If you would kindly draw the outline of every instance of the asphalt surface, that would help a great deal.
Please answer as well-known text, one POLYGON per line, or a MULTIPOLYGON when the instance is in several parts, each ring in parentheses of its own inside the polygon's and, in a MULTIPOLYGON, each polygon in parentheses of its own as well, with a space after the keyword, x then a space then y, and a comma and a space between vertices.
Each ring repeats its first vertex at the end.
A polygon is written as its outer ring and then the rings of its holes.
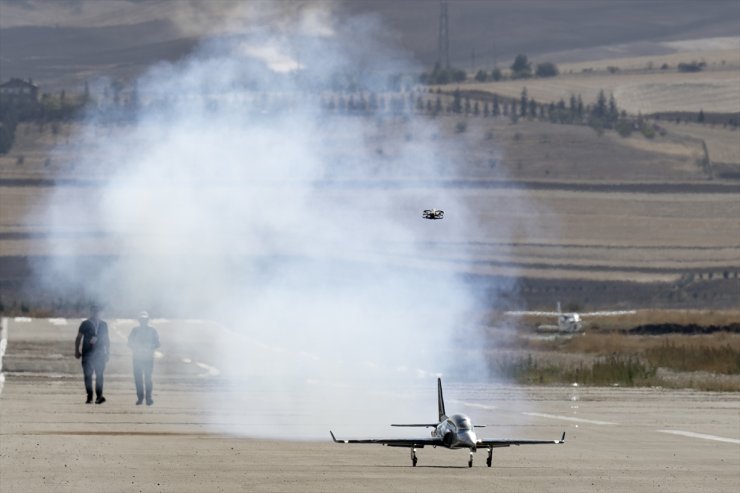
MULTIPOLYGON (((245 400, 223 381, 227 375, 208 343, 215 327, 203 321, 157 322, 163 344, 156 363, 154 407, 135 406, 128 356, 123 340, 133 322, 110 320, 113 352, 107 377, 105 405, 85 405, 79 364, 71 355, 78 320, 10 319, 3 334, 8 346, 3 360, 4 384, 0 392, 0 492, 35 491, 421 491, 740 491, 740 394, 649 389, 589 388, 573 386, 524 388, 501 384, 446 382, 447 412, 464 412, 488 428, 478 430, 481 437, 556 438, 566 430, 566 444, 496 449, 493 468, 485 467, 485 452, 477 453, 473 469, 467 468, 467 452, 425 448, 418 451, 419 465, 412 469, 407 450, 370 445, 339 445, 329 442, 328 429, 332 427, 339 438, 354 436, 366 427, 368 434, 378 432, 377 423, 357 423, 350 414, 338 423, 326 395, 340 396, 346 391, 327 382, 306 382, 318 397, 304 408, 285 413, 283 389, 265 382, 245 400), (177 335, 178 344, 167 343, 177 335)), ((430 413, 436 406, 432 377, 422 379, 419 389, 410 389, 429 401, 430 413)), ((344 410, 365 404, 361 397, 344 403, 344 410)), ((382 423, 380 429, 389 437, 401 432, 382 423)), ((400 414, 408 396, 396 395, 400 414)), ((260 348, 269 358, 270 348, 260 348)))

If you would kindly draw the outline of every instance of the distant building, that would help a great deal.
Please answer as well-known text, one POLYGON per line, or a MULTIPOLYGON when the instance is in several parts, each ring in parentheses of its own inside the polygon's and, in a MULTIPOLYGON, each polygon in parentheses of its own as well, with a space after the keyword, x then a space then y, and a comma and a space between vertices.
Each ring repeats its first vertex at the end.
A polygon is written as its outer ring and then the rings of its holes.
POLYGON ((36 103, 38 100, 39 87, 30 80, 26 81, 16 78, 12 78, 7 82, 0 84, 0 103, 5 104, 21 104, 36 103))

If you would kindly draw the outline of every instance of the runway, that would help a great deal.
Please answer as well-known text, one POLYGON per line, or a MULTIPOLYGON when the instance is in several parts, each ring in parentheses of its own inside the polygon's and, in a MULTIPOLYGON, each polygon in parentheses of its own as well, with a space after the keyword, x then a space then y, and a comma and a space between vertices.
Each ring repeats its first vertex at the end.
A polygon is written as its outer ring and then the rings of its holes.
MULTIPOLYGON (((497 448, 492 469, 485 467, 485 452, 476 453, 474 468, 467 469, 467 452, 425 448, 418 451, 419 467, 411 468, 408 450, 368 445, 337 445, 328 440, 330 427, 342 439, 363 429, 349 417, 338 423, 330 412, 322 416, 322 406, 337 405, 321 399, 329 392, 343 393, 329 381, 304 383, 315 387, 316 402, 287 416, 271 416, 283 396, 266 381, 258 382, 247 406, 223 382, 225 369, 208 355, 205 322, 158 323, 163 342, 155 376, 155 406, 135 406, 128 357, 123 341, 132 321, 110 321, 114 347, 106 385, 108 402, 101 406, 85 405, 79 363, 71 356, 78 319, 10 319, 7 324, 7 351, 2 361, 5 383, 0 396, 0 492, 85 490, 162 492, 241 491, 641 491, 740 491, 740 394, 650 389, 588 388, 574 386, 525 388, 498 383, 445 382, 448 412, 467 412, 476 424, 486 424, 479 436, 503 438, 556 438, 566 430, 565 445, 497 448), (175 333, 189 345, 168 346, 175 333), (265 438, 274 431, 280 441, 265 438)), ((435 410, 433 379, 426 378, 412 391, 430 395, 429 412, 435 410)), ((399 432, 382 423, 366 424, 373 434, 380 428, 390 437, 399 432)), ((344 403, 349 409, 361 401, 344 403)), ((398 396, 399 409, 406 402, 398 396)))

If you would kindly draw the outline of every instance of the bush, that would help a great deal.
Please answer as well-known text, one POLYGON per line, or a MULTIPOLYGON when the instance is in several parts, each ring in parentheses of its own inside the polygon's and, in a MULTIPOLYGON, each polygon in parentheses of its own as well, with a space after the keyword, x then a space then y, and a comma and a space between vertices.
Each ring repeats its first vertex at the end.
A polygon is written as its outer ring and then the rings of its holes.
POLYGON ((655 383, 656 368, 634 356, 617 354, 597 359, 590 364, 584 363, 574 367, 566 367, 538 361, 530 354, 525 358, 503 360, 489 363, 492 370, 504 376, 524 384, 538 384, 569 383, 576 382, 580 384, 601 386, 608 385, 635 386, 655 383))
POLYGON ((649 362, 654 365, 680 371, 709 371, 721 374, 740 374, 740 350, 734 348, 727 344, 719 347, 701 346, 679 346, 669 341, 662 346, 649 348, 645 354, 649 362))
POLYGON ((697 72, 702 71, 706 64, 705 62, 699 62, 693 61, 689 63, 678 63, 678 72, 697 72))
POLYGON ((531 62, 529 62, 527 56, 522 54, 516 56, 514 63, 510 66, 512 73, 512 78, 517 79, 524 78, 528 78, 532 76, 531 62))
POLYGON ((632 122, 625 120, 619 120, 615 126, 616 130, 621 137, 629 137, 632 133, 633 129, 632 122))
POLYGON ((653 139, 655 137, 656 133, 654 128, 650 123, 646 123, 641 126, 641 131, 644 136, 649 139, 653 139))
POLYGON ((557 76, 559 72, 557 67, 554 63, 548 62, 545 62, 537 64, 535 73, 537 77, 552 77, 557 76))

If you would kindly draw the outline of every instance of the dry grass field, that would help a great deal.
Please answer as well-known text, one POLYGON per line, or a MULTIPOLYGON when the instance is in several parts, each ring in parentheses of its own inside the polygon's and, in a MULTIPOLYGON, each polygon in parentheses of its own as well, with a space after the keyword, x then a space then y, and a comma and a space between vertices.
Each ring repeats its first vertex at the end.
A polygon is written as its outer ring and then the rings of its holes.
POLYGON ((710 160, 713 164, 732 165, 740 167, 740 131, 713 125, 711 126, 694 123, 677 123, 664 121, 660 124, 672 134, 682 138, 686 142, 692 139, 703 140, 707 146, 710 160))
MULTIPOLYGON (((560 73, 568 75, 589 72, 606 72, 612 67, 616 67, 619 71, 644 72, 650 72, 659 73, 664 64, 668 65, 668 70, 675 70, 679 63, 688 63, 693 61, 706 63, 707 68, 711 70, 731 70, 740 68, 740 38, 727 37, 729 38, 719 38, 718 43, 704 47, 699 43, 687 45, 678 45, 689 49, 667 54, 636 56, 617 58, 601 59, 559 64, 558 66, 560 73)), ((676 43, 669 43, 663 45, 676 46, 676 43)))
MULTIPOLYGON (((672 133, 649 140, 638 134, 625 139, 610 131, 599 137, 591 128, 522 121, 513 126, 507 119, 469 118, 466 132, 454 131, 462 117, 439 117, 434 133, 411 134, 402 123, 385 122, 368 141, 383 151, 391 164, 404 145, 424 147, 429 139, 450 139, 449 161, 459 161, 458 149, 464 149, 464 167, 458 164, 426 189, 416 187, 395 192, 413 197, 427 194, 437 186, 460 187, 455 193, 477 212, 482 227, 463 242, 440 243, 429 249, 428 261, 458 263, 462 246, 478 263, 463 269, 491 273, 523 268, 530 274, 546 264, 565 277, 626 278, 637 272, 646 279, 670 280, 689 272, 736 270, 740 267, 739 225, 740 207, 733 184, 713 181, 698 164, 703 152, 697 141, 672 133), (702 192, 692 183, 714 187, 702 192), (513 188, 505 183, 521 184, 513 188)), ((53 131, 50 126, 20 125, 17 143, 8 155, 0 158, 0 177, 7 185, 0 184, 0 231, 7 233, 46 232, 43 222, 26 219, 53 189, 46 186, 16 186, 12 180, 37 179, 100 179, 109 172, 100 161, 88 159, 97 149, 81 149, 75 144, 78 133, 91 131, 114 137, 117 127, 89 129, 68 123, 53 131), (91 168, 79 164, 84 153, 91 168)), ((21 237, 0 241, 2 255, 44 253, 21 237)), ((722 148, 732 160, 731 130, 715 129, 728 135, 707 141, 711 151, 722 148)), ((82 210, 68 222, 68 231, 86 231, 91 221, 82 210)), ((99 253, 111 253, 104 238, 87 239, 86 253, 95 253, 95 243, 101 246, 99 253)), ((72 183, 55 192, 72 197, 85 193, 72 183)), ((383 193, 368 184, 367 199, 383 193)), ((327 144, 328 152, 341 149, 341 142, 327 144)), ((409 183, 417 179, 427 180, 431 177, 410 174, 409 183)), ((695 127, 679 125, 676 132, 695 127)))

